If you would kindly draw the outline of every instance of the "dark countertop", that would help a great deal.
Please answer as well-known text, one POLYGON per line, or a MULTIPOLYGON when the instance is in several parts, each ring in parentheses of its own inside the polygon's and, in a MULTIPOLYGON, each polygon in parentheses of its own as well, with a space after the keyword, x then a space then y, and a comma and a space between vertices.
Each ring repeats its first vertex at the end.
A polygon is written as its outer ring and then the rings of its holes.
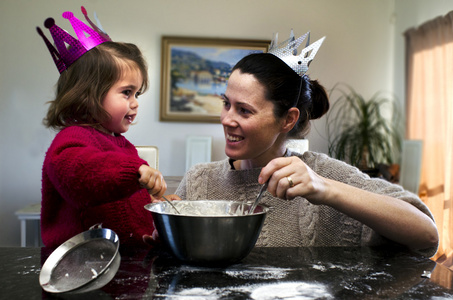
POLYGON ((82 294, 72 294, 54 295, 44 292, 39 285, 39 275, 42 264, 52 251, 46 248, 0 248, 0 282, 1 288, 0 299, 189 299, 275 299, 279 297, 289 299, 453 299, 453 271, 426 258, 412 253, 375 248, 256 248, 240 263, 224 267, 191 266, 181 264, 165 251, 121 249, 121 265, 113 280, 101 289, 82 294))

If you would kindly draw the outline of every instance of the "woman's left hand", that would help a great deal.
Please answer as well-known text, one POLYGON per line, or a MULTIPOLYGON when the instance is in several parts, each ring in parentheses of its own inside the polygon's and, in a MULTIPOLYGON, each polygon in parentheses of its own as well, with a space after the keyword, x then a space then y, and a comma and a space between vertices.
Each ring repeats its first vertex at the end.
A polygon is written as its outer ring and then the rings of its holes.
MULTIPOLYGON (((166 198, 171 201, 176 200, 181 200, 181 199, 178 195, 174 194, 169 194, 171 195, 165 195, 165 199, 166 198)), ((159 198, 151 196, 152 203, 158 203, 166 200, 161 197, 159 198)))
POLYGON ((261 184, 265 182, 269 179, 268 191, 275 197, 278 197, 284 199, 293 199, 297 196, 302 196, 314 204, 323 204, 328 198, 328 189, 329 181, 316 173, 310 168, 298 157, 282 157, 274 159, 267 164, 262 170, 259 177, 259 181, 261 184))

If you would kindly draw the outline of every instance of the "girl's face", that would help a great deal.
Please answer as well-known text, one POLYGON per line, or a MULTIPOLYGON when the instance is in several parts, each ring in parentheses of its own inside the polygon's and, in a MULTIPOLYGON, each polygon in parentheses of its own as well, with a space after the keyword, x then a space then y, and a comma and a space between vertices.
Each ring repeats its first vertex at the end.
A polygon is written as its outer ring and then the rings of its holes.
POLYGON ((119 80, 112 86, 103 100, 103 108, 110 114, 111 118, 110 120, 102 124, 102 127, 112 134, 118 134, 127 132, 131 123, 133 122, 137 114, 138 108, 138 97, 143 82, 142 77, 138 69, 128 68, 124 69, 122 78, 119 80))
POLYGON ((236 160, 247 160, 252 167, 260 167, 264 166, 272 159, 283 154, 284 150, 284 138, 286 137, 282 132, 282 122, 276 119, 273 112, 274 104, 265 98, 265 87, 252 75, 235 70, 230 76, 224 98, 224 106, 221 115, 221 122, 224 128, 226 143, 225 153, 229 157, 236 160))

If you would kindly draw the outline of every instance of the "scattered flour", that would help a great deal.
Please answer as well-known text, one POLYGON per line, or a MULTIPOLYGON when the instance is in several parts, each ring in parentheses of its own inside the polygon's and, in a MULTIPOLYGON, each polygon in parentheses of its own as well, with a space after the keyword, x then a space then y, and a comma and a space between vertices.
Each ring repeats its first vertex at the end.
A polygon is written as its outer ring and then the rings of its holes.
POLYGON ((235 293, 239 293, 242 295, 248 295, 252 299, 266 300, 277 299, 295 299, 299 300, 312 299, 332 299, 334 298, 328 291, 325 285, 317 283, 295 282, 284 282, 282 283, 262 284, 236 287, 218 288, 207 289, 203 288, 192 288, 179 291, 172 295, 166 295, 168 299, 175 299, 196 300, 201 299, 212 300, 229 298, 228 296, 235 293))
POLYGON ((98 274, 95 269, 91 268, 91 271, 93 275, 92 278, 96 278, 98 275, 98 274))
POLYGON ((352 269, 349 267, 341 265, 329 263, 328 264, 324 264, 318 263, 320 264, 316 264, 312 265, 312 268, 321 271, 326 271, 330 269, 348 270, 352 269))
POLYGON ((242 270, 226 269, 225 272, 228 276, 243 279, 280 279, 284 278, 288 275, 289 269, 279 268, 251 268, 253 269, 242 270))
POLYGON ((181 291, 174 296, 182 296, 183 298, 188 300, 193 299, 202 299, 209 300, 220 299, 221 294, 221 290, 217 288, 208 290, 209 289, 199 288, 194 288, 190 289, 186 289, 181 291))
MULTIPOLYGON (((195 300, 204 299, 208 300, 223 299, 243 298, 264 300, 271 299, 334 299, 324 284, 313 282, 293 281, 277 282, 287 277, 291 270, 286 268, 268 267, 257 267, 237 268, 232 266, 225 269, 218 269, 218 272, 237 279, 264 280, 269 280, 269 283, 246 284, 223 287, 204 288, 200 287, 183 288, 179 290, 174 290, 170 294, 158 295, 170 300, 174 299, 195 300)), ((180 272, 188 274, 202 272, 212 272, 213 270, 209 268, 186 266, 183 270, 179 269, 180 272)))
POLYGON ((333 299, 334 297, 328 292, 327 288, 323 285, 318 283, 296 282, 285 282, 283 283, 279 283, 264 285, 254 289, 251 294, 251 298, 254 299, 266 300, 269 299, 301 299, 299 300, 308 299, 333 299))

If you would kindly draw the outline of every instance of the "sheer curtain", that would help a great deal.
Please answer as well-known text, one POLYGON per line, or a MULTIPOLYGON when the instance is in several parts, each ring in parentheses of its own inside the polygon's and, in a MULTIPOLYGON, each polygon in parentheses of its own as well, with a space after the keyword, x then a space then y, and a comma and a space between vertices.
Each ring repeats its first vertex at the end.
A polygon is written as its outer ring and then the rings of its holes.
POLYGON ((406 44, 407 69, 406 112, 407 119, 406 134, 406 139, 419 139, 423 141, 423 154, 420 186, 419 191, 420 197, 428 206, 432 212, 439 230, 440 240, 439 250, 433 258, 438 261, 452 268, 453 254, 453 214, 452 207, 453 179, 452 175, 453 167, 453 11, 446 15, 427 22, 417 28, 411 28, 405 32, 406 44))

